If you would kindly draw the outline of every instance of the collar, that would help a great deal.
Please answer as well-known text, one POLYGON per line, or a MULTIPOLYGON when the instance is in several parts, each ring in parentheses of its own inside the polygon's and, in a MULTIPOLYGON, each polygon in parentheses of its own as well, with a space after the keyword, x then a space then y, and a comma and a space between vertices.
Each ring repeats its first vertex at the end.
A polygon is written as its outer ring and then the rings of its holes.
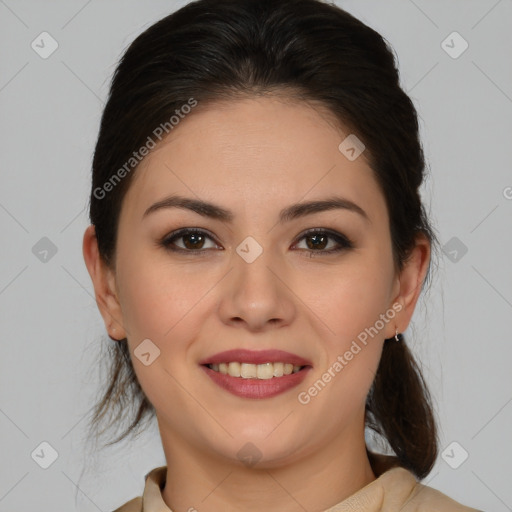
MULTIPOLYGON (((364 510, 370 512, 381 511, 384 504, 397 504, 397 511, 411 494, 418 484, 413 474, 399 465, 396 457, 368 452, 369 458, 373 471, 377 478, 355 493, 341 502, 323 512, 353 512, 357 510, 364 510)), ((145 477, 145 486, 142 498, 142 512, 173 512, 164 502, 162 496, 162 490, 165 486, 167 466, 160 466, 147 473, 145 477)))

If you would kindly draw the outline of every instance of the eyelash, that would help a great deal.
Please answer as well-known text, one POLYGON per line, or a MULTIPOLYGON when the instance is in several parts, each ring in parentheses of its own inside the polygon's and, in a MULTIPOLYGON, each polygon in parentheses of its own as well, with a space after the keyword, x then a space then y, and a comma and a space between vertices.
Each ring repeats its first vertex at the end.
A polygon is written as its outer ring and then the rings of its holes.
MULTIPOLYGON (((336 241, 339 246, 334 249, 324 250, 298 249, 309 252, 311 257, 318 255, 328 255, 338 253, 344 250, 352 249, 354 246, 353 242, 343 234, 328 229, 320 228, 313 228, 303 233, 298 239, 296 243, 309 236, 320 235, 325 235, 336 241)), ((160 240, 159 244, 167 250, 178 253, 182 253, 198 255, 206 251, 208 249, 201 249, 193 250, 180 248, 175 246, 173 247, 174 241, 187 235, 193 234, 197 234, 205 236, 216 243, 212 236, 207 232, 201 229, 183 228, 171 233, 160 240)))

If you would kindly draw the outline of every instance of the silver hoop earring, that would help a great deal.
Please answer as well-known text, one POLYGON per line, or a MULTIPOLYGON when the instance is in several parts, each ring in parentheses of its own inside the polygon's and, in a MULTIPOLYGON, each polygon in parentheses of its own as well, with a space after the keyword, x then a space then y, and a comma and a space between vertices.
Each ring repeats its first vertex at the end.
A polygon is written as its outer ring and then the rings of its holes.
POLYGON ((398 342, 400 342, 401 335, 400 335, 399 334, 397 329, 396 328, 395 339, 398 342), (399 335, 400 337, 399 339, 399 335))

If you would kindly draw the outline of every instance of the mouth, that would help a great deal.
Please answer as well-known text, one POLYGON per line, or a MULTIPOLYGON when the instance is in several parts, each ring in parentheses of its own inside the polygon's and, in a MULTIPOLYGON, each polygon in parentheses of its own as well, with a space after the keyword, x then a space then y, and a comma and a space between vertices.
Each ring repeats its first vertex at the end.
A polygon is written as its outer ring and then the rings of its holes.
POLYGON ((237 349, 216 354, 199 362, 202 368, 214 383, 225 390, 239 397, 256 399, 269 398, 285 392, 300 384, 312 368, 311 362, 294 354, 277 350, 252 351, 243 349, 237 349))

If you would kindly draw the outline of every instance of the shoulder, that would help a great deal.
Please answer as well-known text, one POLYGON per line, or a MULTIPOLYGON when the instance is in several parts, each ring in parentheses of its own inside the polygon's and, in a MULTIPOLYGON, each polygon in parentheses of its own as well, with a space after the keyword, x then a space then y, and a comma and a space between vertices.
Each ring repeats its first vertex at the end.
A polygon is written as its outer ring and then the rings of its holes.
POLYGON ((145 474, 144 479, 145 481, 143 494, 130 500, 112 512, 141 512, 144 510, 159 510, 164 509, 165 505, 163 502, 161 495, 161 490, 165 484, 166 472, 167 466, 160 466, 155 468, 154 468, 145 474))
POLYGON ((382 502, 382 510, 388 510, 385 506, 392 510, 393 504, 399 501, 402 505, 401 512, 420 512, 433 510, 451 512, 481 512, 473 508, 468 507, 457 502, 446 495, 435 489, 420 483, 412 472, 399 465, 398 457, 369 452, 368 456, 377 479, 368 486, 372 493, 377 492, 382 502))
POLYGON ((404 512, 409 512, 409 506, 411 511, 435 510, 451 512, 481 512, 476 509, 470 507, 456 501, 438 490, 420 483, 417 483, 415 486, 407 503, 408 507, 404 507, 404 512))
MULTIPOLYGON (((477 510, 464 505, 454 500, 436 489, 420 483, 411 472, 401 467, 395 467, 382 474, 379 478, 384 488, 388 490, 392 486, 399 484, 403 485, 404 490, 407 490, 407 494, 402 496, 403 502, 401 512, 428 512, 434 510, 441 512, 480 512, 477 510)), ((387 505, 386 500, 387 492, 384 495, 384 505, 387 505)), ((393 509, 391 501, 387 506, 390 506, 389 511, 393 509)), ((384 506, 382 510, 388 510, 384 506)), ((389 495, 390 499, 393 496, 389 495)))
POLYGON ((142 497, 138 496, 140 497, 136 497, 122 505, 122 506, 114 510, 113 512, 141 512, 142 510, 142 497))

